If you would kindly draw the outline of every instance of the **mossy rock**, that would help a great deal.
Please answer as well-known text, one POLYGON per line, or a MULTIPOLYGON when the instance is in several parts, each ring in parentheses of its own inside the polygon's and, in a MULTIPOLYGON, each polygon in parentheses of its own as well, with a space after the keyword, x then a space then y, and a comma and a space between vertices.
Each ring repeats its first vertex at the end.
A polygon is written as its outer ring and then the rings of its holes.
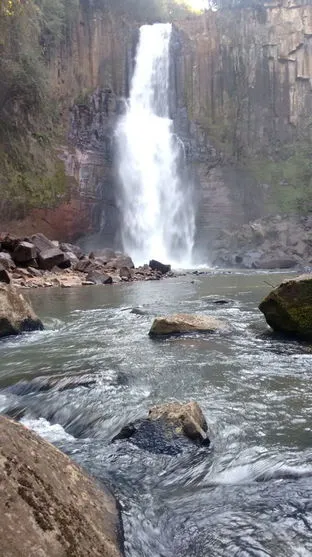
POLYGON ((259 308, 265 316, 267 322, 273 330, 289 335, 304 339, 312 339, 312 274, 305 274, 298 277, 284 281, 278 287, 271 291, 267 297, 260 303, 259 308))

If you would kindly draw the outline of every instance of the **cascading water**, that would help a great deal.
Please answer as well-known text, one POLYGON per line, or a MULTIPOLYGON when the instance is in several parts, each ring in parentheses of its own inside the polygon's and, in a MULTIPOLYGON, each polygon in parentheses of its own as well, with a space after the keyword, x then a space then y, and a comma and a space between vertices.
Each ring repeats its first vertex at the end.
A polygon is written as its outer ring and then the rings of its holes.
POLYGON ((179 175, 179 166, 184 164, 184 153, 182 141, 173 133, 173 123, 169 116, 169 83, 170 41, 172 28, 170 24, 143 25, 140 30, 140 36, 128 110, 118 126, 117 134, 120 156, 119 170, 122 188, 121 207, 123 218, 122 237, 125 250, 130 253, 136 263, 143 263, 152 258, 170 262, 180 266, 189 266, 191 262, 195 224, 191 187, 183 182, 179 175))

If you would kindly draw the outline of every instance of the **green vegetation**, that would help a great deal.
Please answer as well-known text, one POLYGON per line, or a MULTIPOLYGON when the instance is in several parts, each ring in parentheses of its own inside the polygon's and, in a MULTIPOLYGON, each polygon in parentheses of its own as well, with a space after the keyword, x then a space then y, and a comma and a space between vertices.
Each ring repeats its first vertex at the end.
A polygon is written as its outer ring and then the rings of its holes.
POLYGON ((58 160, 53 148, 54 143, 61 131, 57 107, 50 94, 48 80, 48 64, 60 42, 65 40, 72 21, 79 4, 78 0, 0 0, 0 179, 0 199, 13 201, 17 206, 35 206, 53 203, 65 188, 65 175, 62 163, 58 160))
MULTIPOLYGON (((93 9, 99 9, 102 11, 109 11, 130 17, 135 20, 141 22, 170 21, 188 17, 192 11, 188 4, 187 0, 94 0, 93 9)), ((88 7, 88 0, 84 0, 85 7, 88 7)))
POLYGON ((269 212, 280 212, 287 213, 297 211, 303 214, 312 211, 312 170, 311 145, 305 142, 299 142, 289 146, 283 146, 280 160, 259 159, 248 163, 248 167, 256 179, 259 183, 268 184, 270 187, 270 193, 267 202, 269 212))
MULTIPOLYGON (((82 12, 84 18, 94 17, 94 9, 112 13, 141 22, 151 22, 183 17, 190 13, 183 0, 0 0, 0 195, 0 199, 14 202, 17 205, 37 206, 56 202, 61 193, 65 191, 65 173, 58 168, 63 165, 58 159, 54 147, 64 134, 60 115, 61 109, 51 95, 49 80, 49 67, 62 44, 70 44, 72 27, 76 24, 78 12, 82 12)), ((85 102, 90 92, 84 89, 76 100, 85 102)))

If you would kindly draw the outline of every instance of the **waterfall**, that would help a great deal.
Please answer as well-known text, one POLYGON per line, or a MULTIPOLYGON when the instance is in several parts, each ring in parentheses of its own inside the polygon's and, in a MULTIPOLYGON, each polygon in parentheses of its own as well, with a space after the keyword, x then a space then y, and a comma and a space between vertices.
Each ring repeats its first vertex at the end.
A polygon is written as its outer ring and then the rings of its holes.
POLYGON ((136 65, 132 81, 130 99, 125 116, 120 121, 117 130, 117 138, 119 149, 119 173, 121 185, 120 206, 123 220, 122 237, 125 250, 131 255, 138 265, 147 262, 152 258, 179 266, 190 266, 191 262, 195 222, 191 187, 180 178, 181 168, 185 164, 183 144, 174 133, 172 121, 169 116, 169 83, 170 41, 172 28, 170 24, 156 24, 141 26, 136 59, 136 65))

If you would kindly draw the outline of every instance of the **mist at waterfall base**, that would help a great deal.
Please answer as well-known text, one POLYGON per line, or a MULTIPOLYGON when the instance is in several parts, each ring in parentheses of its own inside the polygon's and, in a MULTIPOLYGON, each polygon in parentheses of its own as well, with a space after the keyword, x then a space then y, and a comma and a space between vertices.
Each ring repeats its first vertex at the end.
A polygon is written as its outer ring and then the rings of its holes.
POLYGON ((186 182, 181 178, 185 164, 184 147, 182 141, 174 134, 172 121, 169 116, 170 50, 170 41, 172 28, 170 24, 155 24, 141 26, 136 59, 136 65, 132 81, 130 99, 126 113, 120 121, 116 131, 119 154, 119 172, 121 188, 120 197, 120 207, 123 218, 122 229, 122 240, 125 251, 130 254, 136 264, 143 264, 154 258, 177 267, 191 267, 195 225, 195 214, 192 196, 192 184, 186 182))

